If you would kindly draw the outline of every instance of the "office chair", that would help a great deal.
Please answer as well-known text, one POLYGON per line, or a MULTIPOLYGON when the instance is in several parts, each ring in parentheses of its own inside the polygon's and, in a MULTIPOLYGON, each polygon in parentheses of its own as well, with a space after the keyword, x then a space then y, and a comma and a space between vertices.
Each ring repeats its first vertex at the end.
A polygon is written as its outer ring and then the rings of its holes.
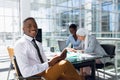
POLYGON ((8 80, 9 80, 10 71, 13 69, 16 71, 15 76, 16 77, 15 80, 17 79, 18 80, 35 80, 39 79, 40 80, 44 80, 40 78, 42 77, 33 76, 26 78, 23 77, 20 72, 19 68, 17 64, 16 59, 14 55, 14 49, 11 47, 7 47, 8 52, 11 60, 11 62, 8 74, 7 79, 8 80))
POLYGON ((23 77, 19 69, 16 59, 15 55, 13 58, 13 59, 16 72, 15 76, 16 74, 16 79, 19 80, 45 80, 43 79, 42 78, 37 76, 33 76, 25 78, 23 77))
MULTIPOLYGON (((115 45, 109 44, 101 44, 102 48, 104 49, 107 54, 107 56, 104 56, 104 58, 111 57, 109 58, 114 59, 115 55, 115 45)), ((104 63, 96 64, 96 67, 98 76, 99 78, 99 72, 98 74, 99 70, 97 69, 104 69, 104 80, 105 78, 105 67, 112 66, 114 66, 116 72, 116 68, 113 62, 108 62, 104 63)))
POLYGON ((9 46, 8 45, 7 49, 10 59, 10 64, 8 73, 7 80, 9 80, 10 71, 13 69, 14 69, 13 62, 12 57, 13 59, 14 53, 13 48, 9 46))

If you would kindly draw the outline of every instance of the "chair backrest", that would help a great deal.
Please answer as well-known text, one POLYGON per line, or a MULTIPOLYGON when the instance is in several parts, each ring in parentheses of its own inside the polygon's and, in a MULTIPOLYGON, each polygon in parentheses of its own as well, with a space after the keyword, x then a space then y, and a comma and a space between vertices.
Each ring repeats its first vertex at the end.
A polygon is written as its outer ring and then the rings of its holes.
POLYGON ((116 48, 114 44, 101 44, 101 45, 107 54, 112 58, 115 56, 115 48, 116 48))
POLYGON ((12 62, 13 66, 14 66, 18 76, 22 76, 18 67, 18 65, 16 61, 16 59, 14 55, 14 48, 8 46, 7 49, 12 62))
POLYGON ((19 69, 16 59, 15 55, 13 58, 15 69, 17 73, 17 75, 22 77, 22 75, 19 69))
POLYGON ((66 40, 58 40, 58 42, 59 50, 62 51, 66 46, 66 40))
POLYGON ((7 48, 10 59, 12 60, 12 59, 14 55, 14 49, 12 47, 8 46, 7 48))

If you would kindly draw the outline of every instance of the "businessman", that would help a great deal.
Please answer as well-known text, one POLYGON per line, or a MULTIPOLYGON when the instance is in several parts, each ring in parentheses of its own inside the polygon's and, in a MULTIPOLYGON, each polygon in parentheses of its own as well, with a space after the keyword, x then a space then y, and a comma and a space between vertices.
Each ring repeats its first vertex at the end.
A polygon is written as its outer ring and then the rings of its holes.
POLYGON ((24 34, 15 44, 14 49, 16 58, 18 65, 18 66, 23 77, 38 76, 44 77, 45 79, 46 80, 82 80, 80 75, 77 73, 75 69, 71 63, 65 60, 63 59, 65 59, 67 50, 65 48, 63 51, 60 56, 56 56, 52 59, 48 61, 44 53, 43 48, 41 43, 35 40, 35 37, 37 33, 38 29, 37 23, 36 22, 34 18, 30 17, 26 18, 23 22, 23 30, 24 34))

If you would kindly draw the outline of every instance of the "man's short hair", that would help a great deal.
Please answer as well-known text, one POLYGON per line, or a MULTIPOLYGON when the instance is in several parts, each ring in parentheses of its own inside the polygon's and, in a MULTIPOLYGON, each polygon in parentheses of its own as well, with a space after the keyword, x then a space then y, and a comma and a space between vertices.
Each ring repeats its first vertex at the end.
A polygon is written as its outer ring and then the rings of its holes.
POLYGON ((26 21, 30 20, 34 20, 36 22, 34 18, 33 17, 29 17, 27 18, 23 21, 23 25, 26 21))

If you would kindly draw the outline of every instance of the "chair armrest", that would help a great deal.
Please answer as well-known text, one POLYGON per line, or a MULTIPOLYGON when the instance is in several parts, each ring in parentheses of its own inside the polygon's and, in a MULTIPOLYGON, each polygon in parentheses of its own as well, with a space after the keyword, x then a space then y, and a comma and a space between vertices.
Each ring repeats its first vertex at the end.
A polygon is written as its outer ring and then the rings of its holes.
POLYGON ((43 80, 41 77, 35 76, 25 78, 21 76, 18 76, 18 79, 28 79, 28 80, 30 79, 35 80, 33 79, 38 79, 43 80))
POLYGON ((110 57, 110 58, 114 58, 115 55, 104 55, 103 58, 110 57))

